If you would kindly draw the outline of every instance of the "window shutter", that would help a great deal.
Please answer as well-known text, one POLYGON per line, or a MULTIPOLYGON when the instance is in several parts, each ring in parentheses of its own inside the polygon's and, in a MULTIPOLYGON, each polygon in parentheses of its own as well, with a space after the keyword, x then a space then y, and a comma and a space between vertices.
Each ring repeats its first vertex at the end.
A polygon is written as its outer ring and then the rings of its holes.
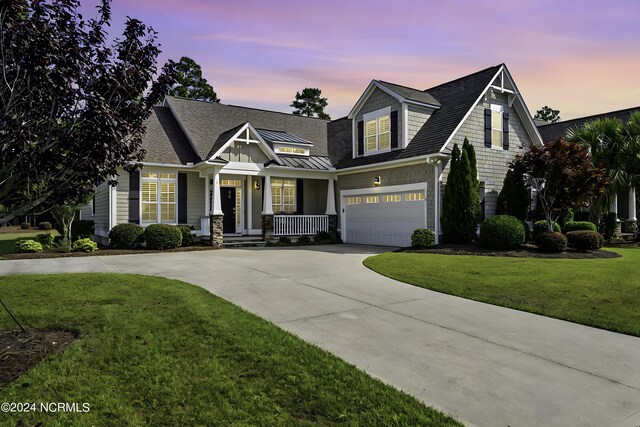
POLYGON ((485 147, 490 148, 491 148, 491 113, 492 115, 491 109, 487 108, 485 108, 484 113, 484 117, 485 139, 485 147))
POLYGON ((304 211, 303 205, 304 207, 303 192, 304 183, 303 179, 297 179, 296 182, 296 214, 298 215, 302 215, 304 214, 303 209, 304 211))
POLYGON ((140 223, 140 179, 140 172, 136 171, 129 174, 129 200, 128 215, 129 223, 133 223, 138 224, 140 223))
POLYGON ((187 187, 187 173, 178 173, 178 224, 188 224, 187 211, 187 196, 188 192, 187 187))
POLYGON ((503 149, 508 151, 509 147, 509 113, 504 111, 503 116, 503 149))
POLYGON ((364 122, 360 120, 357 124, 357 155, 363 155, 364 153, 364 122))
POLYGON ((390 133, 391 145, 391 149, 398 148, 398 114, 397 109, 396 111, 392 111, 390 115, 390 133))

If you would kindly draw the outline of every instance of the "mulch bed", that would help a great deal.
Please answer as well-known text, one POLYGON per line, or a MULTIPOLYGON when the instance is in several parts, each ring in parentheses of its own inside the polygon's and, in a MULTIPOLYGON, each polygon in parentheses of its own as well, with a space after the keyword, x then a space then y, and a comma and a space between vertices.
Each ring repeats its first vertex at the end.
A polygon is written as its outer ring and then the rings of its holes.
POLYGON ((207 245, 197 245, 193 246, 170 249, 164 251, 160 250, 140 249, 121 249, 101 248, 97 251, 88 253, 82 252, 75 252, 65 253, 55 248, 49 249, 39 253, 13 253, 2 255, 6 259, 36 259, 51 258, 74 257, 101 256, 115 255, 136 254, 165 253, 163 252, 185 252, 209 250, 217 250, 218 248, 207 245))
MULTIPOLYGON (((77 335, 68 331, 30 330, 26 334, 20 330, 0 330, 0 390, 4 388, 11 382, 17 379, 31 368, 51 354, 63 351, 67 347, 77 339, 77 335)), ((29 388, 29 383, 24 382, 21 386, 29 388)))
POLYGON ((472 244, 443 244, 436 247, 423 249, 403 248, 395 252, 420 253, 432 253, 450 255, 463 255, 486 256, 529 258, 550 258, 583 259, 617 258, 622 256, 614 252, 604 250, 590 251, 579 251, 568 248, 565 252, 559 253, 547 253, 539 251, 535 245, 525 244, 519 250, 500 251, 487 248, 472 244))

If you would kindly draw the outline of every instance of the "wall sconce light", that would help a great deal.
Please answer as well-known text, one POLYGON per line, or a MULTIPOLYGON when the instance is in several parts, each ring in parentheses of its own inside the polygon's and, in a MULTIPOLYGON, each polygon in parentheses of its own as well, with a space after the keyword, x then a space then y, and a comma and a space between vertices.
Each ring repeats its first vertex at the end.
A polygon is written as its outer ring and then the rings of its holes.
POLYGON ((374 179, 374 184, 375 186, 379 186, 381 183, 381 177, 379 176, 375 176, 374 179))
POLYGON ((256 190, 260 190, 261 188, 261 181, 257 180, 259 181, 254 181, 254 189, 256 190))

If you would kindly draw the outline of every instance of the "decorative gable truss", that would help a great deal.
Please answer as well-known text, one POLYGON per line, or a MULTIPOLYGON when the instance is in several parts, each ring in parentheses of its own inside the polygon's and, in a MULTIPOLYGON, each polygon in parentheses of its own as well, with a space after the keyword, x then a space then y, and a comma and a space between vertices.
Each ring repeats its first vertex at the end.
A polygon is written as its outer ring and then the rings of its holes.
POLYGON ((214 145, 213 152, 207 162, 218 162, 222 161, 229 164, 238 163, 250 163, 263 164, 271 160, 278 164, 282 164, 277 155, 265 140, 251 123, 248 122, 238 128, 228 139, 224 136, 214 145))

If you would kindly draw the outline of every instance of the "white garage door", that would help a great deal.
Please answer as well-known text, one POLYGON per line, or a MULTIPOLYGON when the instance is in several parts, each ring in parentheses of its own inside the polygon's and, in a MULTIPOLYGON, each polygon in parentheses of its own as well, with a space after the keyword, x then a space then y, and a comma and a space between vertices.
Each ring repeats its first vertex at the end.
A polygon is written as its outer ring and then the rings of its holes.
POLYGON ((415 228, 426 228, 426 207, 424 191, 356 195, 345 197, 344 202, 344 208, 346 235, 346 242, 350 243, 405 247, 410 245, 410 237, 415 228))

